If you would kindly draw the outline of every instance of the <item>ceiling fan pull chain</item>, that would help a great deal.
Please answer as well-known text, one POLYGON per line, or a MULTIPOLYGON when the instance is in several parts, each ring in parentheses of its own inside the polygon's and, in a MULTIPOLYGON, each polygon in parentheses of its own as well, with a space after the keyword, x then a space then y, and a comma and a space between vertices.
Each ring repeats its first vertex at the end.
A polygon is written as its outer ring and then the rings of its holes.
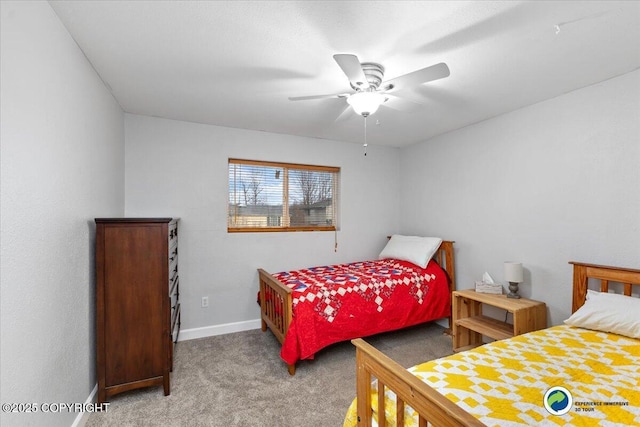
POLYGON ((367 118, 365 115, 364 120, 364 145, 363 143, 364 151, 364 156, 367 156, 367 149, 368 145, 367 140, 367 118))

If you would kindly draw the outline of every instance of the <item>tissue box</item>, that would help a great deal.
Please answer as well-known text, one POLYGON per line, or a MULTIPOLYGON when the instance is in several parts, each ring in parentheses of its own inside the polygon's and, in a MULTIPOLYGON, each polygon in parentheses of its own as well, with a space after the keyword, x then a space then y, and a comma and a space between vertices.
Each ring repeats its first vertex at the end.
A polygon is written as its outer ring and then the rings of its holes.
POLYGON ((475 288, 476 292, 482 293, 497 294, 502 294, 502 285, 500 284, 487 283, 482 281, 476 281, 475 284, 475 288))

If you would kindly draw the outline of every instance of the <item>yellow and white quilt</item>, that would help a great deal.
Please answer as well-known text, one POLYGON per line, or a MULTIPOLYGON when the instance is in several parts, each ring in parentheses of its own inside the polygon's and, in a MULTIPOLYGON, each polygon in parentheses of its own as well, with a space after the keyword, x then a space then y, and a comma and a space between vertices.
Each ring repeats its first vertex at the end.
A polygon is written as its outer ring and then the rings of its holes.
MULTIPOLYGON (((625 337, 618 335, 562 325, 491 343, 475 349, 421 364, 408 369, 415 375, 488 426, 504 427, 509 426, 640 426, 640 340, 625 337), (555 387, 561 387, 568 392, 569 401, 562 401, 564 393, 554 393, 555 387)), ((395 394, 386 390, 387 425, 395 427, 395 394)), ((355 399, 345 418, 344 427, 357 426, 356 404, 355 399)), ((406 426, 417 425, 417 415, 412 408, 406 408, 406 426)), ((377 392, 372 395, 374 419, 377 419, 377 392)))

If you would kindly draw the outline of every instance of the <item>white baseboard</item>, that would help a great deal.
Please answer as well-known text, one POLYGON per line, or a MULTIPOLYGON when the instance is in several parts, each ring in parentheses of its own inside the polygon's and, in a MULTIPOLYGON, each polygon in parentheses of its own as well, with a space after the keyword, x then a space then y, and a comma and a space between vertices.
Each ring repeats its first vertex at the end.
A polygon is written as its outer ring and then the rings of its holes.
MULTIPOLYGON (((180 330, 178 341, 184 341, 220 335, 257 329, 261 327, 261 319, 253 319, 255 320, 244 321, 204 327, 180 330)), ((445 328, 449 328, 448 318, 436 320, 437 324, 445 328)))
POLYGON ((204 327, 180 330, 178 341, 183 341, 220 335, 231 333, 257 329, 261 327, 261 319, 253 319, 255 320, 244 321, 204 327))
POLYGON ((435 323, 445 328, 449 328, 448 318, 444 318, 436 321, 435 323))
MULTIPOLYGON (((86 423, 91 412, 79 412, 71 426, 72 427, 83 427, 86 423)), ((97 391, 97 384, 96 384, 90 394, 88 398, 86 399, 85 404, 90 404, 95 402, 95 398, 97 391)))

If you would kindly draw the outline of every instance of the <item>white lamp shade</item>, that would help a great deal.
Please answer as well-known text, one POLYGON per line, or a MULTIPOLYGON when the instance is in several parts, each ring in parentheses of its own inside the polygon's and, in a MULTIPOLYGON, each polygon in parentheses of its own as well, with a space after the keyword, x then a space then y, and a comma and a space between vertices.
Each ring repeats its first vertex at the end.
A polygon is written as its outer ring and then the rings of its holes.
POLYGON ((523 268, 521 263, 511 262, 504 262, 504 273, 506 281, 514 283, 519 283, 523 282, 523 268))
POLYGON ((374 92, 357 92, 347 98, 347 102, 351 105, 356 113, 360 115, 370 115, 376 112, 379 106, 387 100, 382 94, 374 92))

